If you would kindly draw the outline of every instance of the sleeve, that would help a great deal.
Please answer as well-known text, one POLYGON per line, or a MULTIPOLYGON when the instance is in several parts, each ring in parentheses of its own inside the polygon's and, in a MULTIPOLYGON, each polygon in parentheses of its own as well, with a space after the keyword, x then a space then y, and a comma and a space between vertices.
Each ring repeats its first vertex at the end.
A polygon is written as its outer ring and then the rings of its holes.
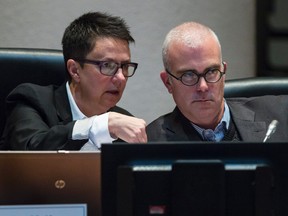
POLYGON ((88 140, 72 140, 72 132, 75 122, 73 121, 66 123, 60 121, 52 120, 45 119, 37 109, 24 103, 18 103, 11 112, 7 121, 5 130, 3 134, 3 138, 7 149, 14 150, 79 150, 88 140))
POLYGON ((86 139, 90 140, 80 149, 84 151, 89 150, 100 150, 101 148, 101 144, 104 143, 111 143, 116 139, 113 139, 110 135, 108 125, 108 113, 103 114, 98 116, 95 116, 81 120, 76 121, 75 125, 73 129, 72 138, 76 140, 77 139, 86 139))

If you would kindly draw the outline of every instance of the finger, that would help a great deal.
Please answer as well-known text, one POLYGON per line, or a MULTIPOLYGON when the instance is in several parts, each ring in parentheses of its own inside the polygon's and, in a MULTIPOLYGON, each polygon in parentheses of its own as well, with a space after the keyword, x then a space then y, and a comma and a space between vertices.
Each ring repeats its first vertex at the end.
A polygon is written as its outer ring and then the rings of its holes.
POLYGON ((148 141, 147 135, 145 131, 143 138, 142 136, 142 143, 147 143, 148 141))
POLYGON ((143 133, 139 135, 139 142, 142 143, 147 143, 147 135, 145 130, 143 133))

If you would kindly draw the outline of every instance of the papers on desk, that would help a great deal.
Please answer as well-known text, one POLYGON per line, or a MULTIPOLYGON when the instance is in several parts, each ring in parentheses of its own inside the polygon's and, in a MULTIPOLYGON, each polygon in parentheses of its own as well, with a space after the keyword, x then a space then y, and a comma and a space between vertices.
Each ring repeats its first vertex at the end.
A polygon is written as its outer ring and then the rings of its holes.
POLYGON ((26 216, 61 216, 65 215, 74 216, 87 216, 87 205, 85 204, 59 204, 55 205, 18 205, 0 206, 0 215, 11 216, 17 216, 21 215, 26 216))

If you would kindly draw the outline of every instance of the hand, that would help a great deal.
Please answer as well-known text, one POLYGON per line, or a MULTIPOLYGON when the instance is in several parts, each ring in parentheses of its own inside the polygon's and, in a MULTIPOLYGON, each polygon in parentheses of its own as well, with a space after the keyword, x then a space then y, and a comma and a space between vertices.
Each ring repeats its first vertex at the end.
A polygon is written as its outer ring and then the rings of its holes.
POLYGON ((108 123, 109 132, 113 138, 119 138, 129 143, 146 143, 147 141, 146 126, 146 122, 142 119, 125 115, 119 113, 113 112, 109 112, 108 123))

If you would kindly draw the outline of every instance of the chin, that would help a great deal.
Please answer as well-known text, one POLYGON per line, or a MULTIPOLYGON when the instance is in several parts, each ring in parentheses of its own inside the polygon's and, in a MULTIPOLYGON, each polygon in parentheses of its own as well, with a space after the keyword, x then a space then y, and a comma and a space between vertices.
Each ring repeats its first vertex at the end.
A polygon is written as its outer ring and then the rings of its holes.
POLYGON ((117 100, 113 101, 115 100, 111 101, 111 100, 106 103, 108 108, 110 109, 111 108, 115 106, 116 106, 116 104, 120 101, 118 100, 117 100))

